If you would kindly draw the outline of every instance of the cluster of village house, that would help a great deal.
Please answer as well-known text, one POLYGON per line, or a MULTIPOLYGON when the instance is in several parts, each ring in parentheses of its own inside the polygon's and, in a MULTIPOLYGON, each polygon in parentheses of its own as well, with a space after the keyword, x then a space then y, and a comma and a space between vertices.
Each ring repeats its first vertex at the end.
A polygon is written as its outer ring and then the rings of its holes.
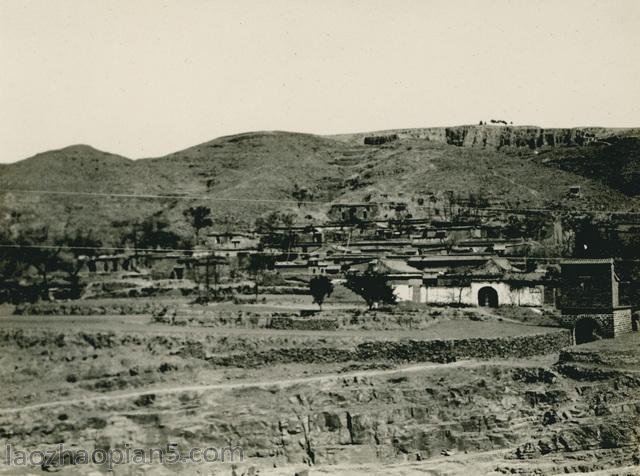
POLYGON ((376 266, 386 274, 399 300, 425 303, 497 306, 503 304, 540 306, 554 297, 545 296, 543 282, 544 270, 522 272, 505 257, 516 254, 527 246, 527 240, 501 237, 498 225, 453 225, 433 226, 430 220, 410 220, 411 232, 399 233, 391 220, 370 221, 366 229, 354 224, 371 220, 378 212, 376 204, 334 204, 329 215, 331 221, 325 225, 290 227, 272 230, 269 236, 288 238, 288 248, 267 244, 255 233, 209 233, 206 238, 208 250, 190 255, 163 252, 138 254, 131 252, 93 257, 87 259, 86 270, 90 272, 111 272, 119 270, 147 269, 154 278, 184 279, 202 274, 202 267, 215 265, 221 277, 228 276, 227 268, 244 268, 251 254, 268 254, 274 257, 274 270, 285 278, 302 278, 323 275, 336 279, 344 278, 346 274, 360 271, 369 266, 376 266))
POLYGON ((334 204, 329 213, 330 221, 324 225, 289 227, 270 230, 268 240, 256 233, 210 232, 207 236, 207 250, 189 255, 162 252, 139 254, 128 252, 117 255, 92 257, 86 263, 89 272, 105 272, 146 269, 155 278, 185 279, 203 275, 204 268, 215 267, 216 275, 228 281, 231 268, 243 269, 254 254, 270 255, 274 260, 273 269, 285 279, 299 282, 322 275, 338 280, 343 279, 350 273, 360 273, 372 267, 385 274, 399 301, 444 305, 499 306, 503 305, 532 306, 555 305, 563 310, 564 319, 574 326, 583 317, 591 314, 591 331, 610 336, 632 327, 630 308, 619 305, 618 280, 611 260, 600 261, 596 260, 568 261, 562 264, 562 279, 550 280, 546 267, 528 266, 521 253, 528 245, 527 238, 504 238, 499 224, 465 224, 441 223, 435 226, 431 220, 409 219, 410 231, 399 231, 395 220, 373 220, 378 213, 377 205, 369 203, 334 204), (606 291, 594 292, 596 288, 606 291))
MULTIPOLYGON (((242 269, 252 254, 268 254, 274 258, 274 270, 285 278, 306 278, 310 276, 325 275, 337 279, 344 278, 347 273, 363 271, 367 266, 375 266, 386 274, 399 300, 438 304, 539 306, 554 303, 554 293, 545 290, 545 269, 523 269, 524 259, 519 258, 530 242, 524 238, 505 238, 501 232, 501 225, 485 221, 481 224, 455 224, 445 221, 436 226, 428 219, 409 219, 410 231, 400 232, 393 220, 373 220, 380 213, 376 203, 338 203, 330 208, 328 224, 309 226, 292 226, 270 231, 271 242, 262 240, 258 233, 208 232, 206 250, 189 255, 168 252, 144 253, 125 252, 120 254, 91 257, 86 261, 86 269, 91 272, 108 272, 133 269, 148 269, 154 278, 192 279, 205 266, 215 265, 224 279, 226 268, 242 269), (286 249, 272 243, 275 235, 288 243, 286 249), (368 223, 364 230, 361 223, 368 223)), ((402 203, 398 202, 393 208, 402 209, 402 203)))

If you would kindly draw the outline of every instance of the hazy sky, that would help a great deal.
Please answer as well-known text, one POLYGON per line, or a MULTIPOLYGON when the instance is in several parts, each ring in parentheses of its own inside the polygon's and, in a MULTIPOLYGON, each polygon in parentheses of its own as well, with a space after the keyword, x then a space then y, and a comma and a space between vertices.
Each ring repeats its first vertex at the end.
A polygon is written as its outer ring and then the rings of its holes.
POLYGON ((49 149, 80 143, 134 158, 162 155, 218 136, 253 130, 284 130, 323 133, 354 132, 381 129, 476 123, 481 119, 500 118, 519 124, 551 126, 640 126, 640 1, 533 0, 511 1, 352 0, 222 1, 133 1, 0 0, 0 162, 12 162, 49 149))

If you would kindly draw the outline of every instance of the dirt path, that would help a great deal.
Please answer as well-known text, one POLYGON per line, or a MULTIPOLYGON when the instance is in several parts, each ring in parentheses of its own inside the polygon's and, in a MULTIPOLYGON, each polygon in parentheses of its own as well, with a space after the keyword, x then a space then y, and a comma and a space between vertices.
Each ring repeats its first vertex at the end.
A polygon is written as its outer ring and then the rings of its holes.
POLYGON ((490 319, 493 320, 512 323, 521 325, 525 325, 523 322, 516 319, 510 318, 505 317, 500 315, 493 311, 490 307, 481 306, 477 308, 477 313, 490 319))
POLYGON ((404 476, 414 474, 422 474, 426 476, 436 474, 450 475, 459 474, 474 475, 501 474, 493 471, 496 466, 496 462, 513 454, 513 448, 472 452, 455 452, 450 456, 432 457, 422 461, 411 461, 400 463, 381 464, 369 463, 340 463, 332 465, 323 465, 308 467, 300 465, 292 465, 275 468, 263 468, 260 473, 269 476, 287 476, 295 474, 296 470, 311 469, 310 474, 325 474, 335 476, 355 476, 359 475, 376 476, 386 476, 391 475, 404 476))
POLYGON ((508 177, 493 171, 493 175, 503 179, 511 184, 515 187, 517 188, 521 188, 526 190, 534 196, 536 197, 540 196, 540 192, 522 183, 519 183, 508 177))
POLYGON ((184 385, 161 388, 147 388, 143 390, 124 392, 115 392, 104 395, 90 396, 33 404, 20 407, 0 408, 0 415, 70 405, 84 404, 91 402, 123 400, 148 395, 163 395, 187 392, 222 391, 253 388, 285 387, 316 382, 328 382, 336 380, 369 377, 375 377, 405 373, 456 368, 475 368, 485 366, 498 366, 509 367, 535 364, 531 360, 521 361, 494 361, 490 362, 469 360, 464 360, 445 364, 428 363, 391 369, 370 370, 328 374, 316 376, 276 380, 245 382, 234 382, 219 384, 201 385, 184 385))

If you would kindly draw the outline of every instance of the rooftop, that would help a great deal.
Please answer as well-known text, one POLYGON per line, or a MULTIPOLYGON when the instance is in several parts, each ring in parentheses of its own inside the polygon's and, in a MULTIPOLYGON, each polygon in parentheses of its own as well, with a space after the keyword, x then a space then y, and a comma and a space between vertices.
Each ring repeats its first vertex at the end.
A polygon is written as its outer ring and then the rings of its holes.
POLYGON ((613 264, 614 261, 613 258, 607 258, 603 259, 569 259, 561 261, 560 265, 569 264, 613 264))
POLYGON ((485 261, 489 259, 489 256, 483 255, 435 255, 431 256, 418 256, 414 258, 411 258, 411 261, 422 262, 447 262, 452 261, 465 262, 470 262, 485 261))
POLYGON ((421 274, 423 272, 416 268, 409 265, 405 262, 400 260, 393 260, 383 259, 379 262, 391 272, 396 273, 416 274, 415 273, 421 274))

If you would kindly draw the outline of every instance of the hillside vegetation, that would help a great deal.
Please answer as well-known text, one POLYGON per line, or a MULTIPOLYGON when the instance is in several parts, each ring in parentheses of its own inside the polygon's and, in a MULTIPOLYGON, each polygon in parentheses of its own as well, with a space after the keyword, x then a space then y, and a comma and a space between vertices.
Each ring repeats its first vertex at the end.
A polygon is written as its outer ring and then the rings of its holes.
MULTIPOLYGON (((553 205, 577 209, 638 209, 638 180, 640 141, 633 130, 624 132, 590 129, 557 137, 590 137, 579 145, 575 140, 537 143, 546 134, 533 127, 533 147, 522 130, 515 134, 523 140, 494 146, 492 141, 449 141, 453 128, 443 128, 445 140, 433 140, 443 135, 430 128, 431 137, 420 129, 400 134, 398 140, 376 146, 364 145, 360 135, 328 137, 286 132, 257 132, 219 138, 163 157, 133 160, 80 145, 42 153, 22 161, 0 167, 1 219, 49 225, 54 229, 78 228, 95 230, 108 240, 114 238, 113 223, 144 218, 163 211, 179 232, 186 231, 182 210, 202 203, 212 208, 217 228, 248 228, 257 217, 275 209, 295 214, 299 223, 325 219, 330 202, 374 199, 383 195, 414 200, 424 196, 440 196, 447 192, 463 196, 474 193, 490 197, 492 203, 515 207, 541 207, 553 205), (13 190, 42 190, 116 194, 197 196, 193 199, 69 196, 11 192, 13 190), (581 199, 565 200, 570 185, 581 185, 581 199), (322 202, 298 204, 295 190, 305 189, 304 202, 322 202)), ((485 129, 504 138, 514 136, 504 128, 489 126, 466 126, 465 137, 480 136, 485 129)))

